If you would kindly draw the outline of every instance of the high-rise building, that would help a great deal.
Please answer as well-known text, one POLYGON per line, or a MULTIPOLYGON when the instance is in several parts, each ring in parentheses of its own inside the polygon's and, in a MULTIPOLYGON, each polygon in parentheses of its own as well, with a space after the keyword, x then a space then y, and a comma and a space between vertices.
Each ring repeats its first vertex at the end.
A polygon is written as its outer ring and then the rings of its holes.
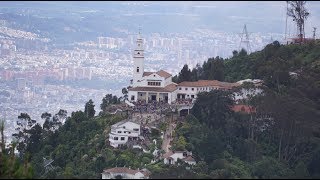
POLYGON ((26 79, 24 78, 17 78, 16 80, 17 84, 17 88, 18 90, 22 90, 25 89, 26 85, 26 79))

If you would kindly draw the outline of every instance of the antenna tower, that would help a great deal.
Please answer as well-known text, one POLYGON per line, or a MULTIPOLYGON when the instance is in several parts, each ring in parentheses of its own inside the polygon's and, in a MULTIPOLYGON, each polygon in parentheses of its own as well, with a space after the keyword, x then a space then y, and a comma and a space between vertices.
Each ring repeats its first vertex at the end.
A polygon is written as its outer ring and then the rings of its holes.
POLYGON ((314 31, 313 29, 313 39, 316 40, 316 29, 318 28, 314 27, 313 26, 314 31))
POLYGON ((246 24, 245 23, 243 30, 242 35, 241 33, 241 38, 239 48, 239 52, 241 51, 242 43, 246 44, 246 50, 248 54, 252 51, 251 50, 249 38, 249 34, 247 30, 246 24), (245 40, 244 38, 243 36, 245 36, 245 40))

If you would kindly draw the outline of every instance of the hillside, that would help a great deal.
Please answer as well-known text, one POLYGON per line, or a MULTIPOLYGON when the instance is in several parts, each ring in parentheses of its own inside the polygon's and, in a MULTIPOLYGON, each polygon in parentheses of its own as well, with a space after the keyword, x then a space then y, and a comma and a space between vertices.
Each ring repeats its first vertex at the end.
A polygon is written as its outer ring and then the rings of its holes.
MULTIPOLYGON (((126 118, 126 115, 105 115, 101 112, 99 116, 94 117, 88 107, 94 108, 93 102, 87 103, 85 112, 79 111, 73 113, 59 129, 59 123, 46 124, 42 127, 37 125, 25 132, 31 136, 17 146, 22 158, 30 156, 29 161, 33 166, 35 178, 101 178, 102 169, 119 166, 123 167, 142 168, 147 167, 151 172, 151 178, 320 178, 320 172, 318 166, 320 162, 320 98, 320 42, 301 45, 281 45, 277 41, 268 45, 261 51, 248 54, 243 50, 239 52, 234 51, 232 59, 223 59, 219 57, 209 59, 202 65, 190 71, 186 65, 181 71, 179 75, 175 77, 175 82, 188 81, 195 81, 199 79, 214 79, 233 82, 246 78, 261 79, 265 82, 262 87, 264 93, 259 96, 252 97, 240 103, 254 107, 255 111, 247 113, 242 113, 231 111, 230 107, 234 105, 231 95, 238 88, 231 91, 215 91, 200 93, 189 115, 181 121, 177 121, 177 126, 173 135, 174 139, 172 146, 172 150, 185 150, 192 151, 197 164, 191 167, 183 163, 179 166, 164 165, 162 161, 151 164, 152 154, 125 148, 121 149, 114 149, 109 146, 108 135, 111 125, 126 118), (42 163, 44 158, 53 159, 54 170, 46 173, 42 163)), ((32 122, 30 117, 22 113, 19 118, 32 122)), ((252 89, 257 88, 245 83, 242 88, 252 89)), ((57 122, 64 112, 59 112, 53 122, 57 122)), ((42 118, 52 118, 48 114, 44 114, 42 118)))

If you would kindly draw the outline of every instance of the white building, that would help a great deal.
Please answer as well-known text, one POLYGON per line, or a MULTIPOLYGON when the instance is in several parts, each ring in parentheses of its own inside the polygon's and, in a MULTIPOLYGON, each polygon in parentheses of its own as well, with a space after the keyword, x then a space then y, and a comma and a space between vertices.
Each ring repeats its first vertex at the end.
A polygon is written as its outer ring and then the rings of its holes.
POLYGON ((114 179, 118 178, 125 179, 149 179, 150 173, 151 172, 146 169, 139 170, 134 170, 129 168, 123 167, 114 167, 116 168, 106 169, 101 173, 102 175, 102 179, 114 179))
POLYGON ((192 153, 184 151, 178 151, 172 152, 171 151, 167 152, 167 153, 163 155, 164 160, 164 164, 176 164, 178 160, 179 159, 180 159, 185 162, 189 164, 190 165, 195 165, 196 163, 196 162, 192 157, 192 153))
POLYGON ((155 101, 161 101, 166 102, 170 104, 178 99, 193 99, 197 97, 198 92, 206 91, 210 91, 214 89, 221 89, 226 90, 241 85, 238 83, 234 83, 222 82, 215 80, 201 80, 194 82, 189 82, 185 81, 178 84, 172 82, 172 75, 164 70, 160 70, 156 72, 144 72, 144 56, 143 41, 139 34, 139 36, 136 42, 136 47, 133 54, 134 67, 133 71, 133 78, 131 81, 131 88, 128 89, 128 95, 129 101, 133 102, 142 101, 146 102, 155 101))
POLYGON ((133 56, 134 66, 133 78, 131 81, 131 86, 133 87, 128 89, 128 94, 129 100, 135 102, 139 100, 146 101, 146 102, 153 101, 163 101, 171 104, 171 102, 175 101, 176 97, 175 91, 177 88, 177 84, 172 82, 172 75, 166 71, 162 70, 155 72, 144 72, 144 57, 143 40, 139 37, 136 42, 137 46, 134 52, 133 56))
POLYGON ((177 97, 177 99, 192 99, 196 98, 198 93, 201 92, 208 92, 215 89, 227 90, 240 85, 239 83, 234 83, 222 82, 215 80, 197 80, 199 81, 191 82, 185 81, 178 84, 177 93, 176 91, 177 97))
POLYGON ((136 139, 139 137, 140 133, 140 125, 133 122, 127 121, 121 121, 111 126, 111 132, 109 133, 109 137, 110 145, 113 147, 117 148, 120 144, 124 144, 127 143, 128 139, 136 139))

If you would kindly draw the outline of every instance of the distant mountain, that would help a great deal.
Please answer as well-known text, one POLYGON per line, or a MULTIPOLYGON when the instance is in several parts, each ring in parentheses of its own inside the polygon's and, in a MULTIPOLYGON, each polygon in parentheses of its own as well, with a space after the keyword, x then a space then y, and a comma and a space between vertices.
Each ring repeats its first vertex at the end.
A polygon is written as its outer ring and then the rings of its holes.
MULTIPOLYGON (((123 29, 127 29, 132 33, 137 31, 139 24, 143 27, 143 33, 147 34, 151 32, 168 33, 186 33, 198 28, 206 28, 219 31, 238 33, 242 31, 243 24, 247 24, 249 32, 274 33, 284 33, 285 23, 285 13, 286 6, 285 2, 197 2, 191 2, 186 2, 0 2, 0 19, 6 19, 10 26, 37 33, 39 30, 41 35, 49 37, 58 43, 70 43, 68 42, 91 40, 99 36, 103 35, 107 36, 114 35, 120 36, 125 35, 114 30, 118 28, 123 29)), ((306 24, 306 35, 311 34, 312 28, 319 26, 319 15, 315 13, 320 10, 320 3, 316 2, 308 2, 308 7, 311 15, 306 24)), ((289 25, 293 33, 295 30, 294 25, 289 18, 289 25)))

